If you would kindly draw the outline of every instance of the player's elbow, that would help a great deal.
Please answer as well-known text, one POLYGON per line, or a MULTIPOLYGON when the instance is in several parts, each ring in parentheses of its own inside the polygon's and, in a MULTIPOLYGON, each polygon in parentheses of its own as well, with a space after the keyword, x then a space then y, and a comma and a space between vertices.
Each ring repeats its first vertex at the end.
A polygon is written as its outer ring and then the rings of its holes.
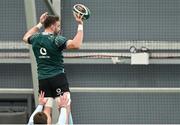
POLYGON ((82 44, 83 43, 79 40, 80 41, 74 41, 73 44, 74 49, 80 49, 82 44))
POLYGON ((70 40, 67 45, 67 48, 70 49, 80 49, 81 45, 81 43, 77 42, 72 41, 74 40, 70 40))
POLYGON ((80 49, 81 46, 79 45, 74 45, 74 49, 80 49))
POLYGON ((23 39, 23 42, 27 43, 28 41, 28 37, 25 35, 24 34, 22 41, 23 39))
POLYGON ((27 40, 24 36, 22 40, 24 42, 26 42, 27 40))
POLYGON ((71 47, 69 48, 74 49, 80 49, 80 45, 76 44, 72 44, 70 45, 71 47))

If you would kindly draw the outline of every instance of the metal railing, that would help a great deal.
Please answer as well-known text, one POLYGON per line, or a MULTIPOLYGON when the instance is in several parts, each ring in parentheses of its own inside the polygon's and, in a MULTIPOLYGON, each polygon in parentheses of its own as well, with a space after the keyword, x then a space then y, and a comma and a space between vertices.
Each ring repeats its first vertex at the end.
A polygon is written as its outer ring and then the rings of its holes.
MULTIPOLYGON (((100 87, 70 87, 71 92, 88 93, 180 93, 180 88, 108 88, 102 87, 104 88, 100 87)), ((1 88, 0 90, 0 94, 33 94, 34 92, 34 90, 33 89, 17 88, 1 88)))

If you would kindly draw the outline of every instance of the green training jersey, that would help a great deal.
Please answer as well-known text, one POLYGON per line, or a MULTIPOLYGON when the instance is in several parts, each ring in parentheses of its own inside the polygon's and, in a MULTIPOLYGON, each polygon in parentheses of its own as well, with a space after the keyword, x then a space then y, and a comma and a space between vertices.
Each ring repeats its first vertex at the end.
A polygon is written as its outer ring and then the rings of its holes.
POLYGON ((63 57, 64 59, 62 52, 66 47, 66 44, 67 40, 65 37, 58 35, 56 36, 52 34, 44 32, 40 33, 35 34, 28 39, 29 44, 32 44, 32 48, 36 59, 37 64, 38 78, 39 79, 43 79, 47 78, 52 77, 61 73, 64 73, 64 68, 63 57))

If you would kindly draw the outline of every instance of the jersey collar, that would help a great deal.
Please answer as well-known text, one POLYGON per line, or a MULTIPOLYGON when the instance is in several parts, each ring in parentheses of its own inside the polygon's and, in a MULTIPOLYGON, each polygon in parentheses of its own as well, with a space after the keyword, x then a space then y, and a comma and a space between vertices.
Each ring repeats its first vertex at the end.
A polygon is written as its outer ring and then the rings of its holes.
POLYGON ((49 32, 42 32, 43 35, 53 35, 53 33, 49 32))

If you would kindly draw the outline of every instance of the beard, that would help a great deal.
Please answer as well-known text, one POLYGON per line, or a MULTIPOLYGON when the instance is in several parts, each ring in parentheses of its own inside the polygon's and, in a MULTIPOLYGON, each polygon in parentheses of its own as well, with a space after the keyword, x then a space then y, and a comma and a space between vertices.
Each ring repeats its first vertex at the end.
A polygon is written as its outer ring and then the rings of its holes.
POLYGON ((55 30, 54 35, 60 35, 61 33, 61 31, 56 31, 55 30))
POLYGON ((60 35, 60 32, 54 32, 54 35, 60 35))

